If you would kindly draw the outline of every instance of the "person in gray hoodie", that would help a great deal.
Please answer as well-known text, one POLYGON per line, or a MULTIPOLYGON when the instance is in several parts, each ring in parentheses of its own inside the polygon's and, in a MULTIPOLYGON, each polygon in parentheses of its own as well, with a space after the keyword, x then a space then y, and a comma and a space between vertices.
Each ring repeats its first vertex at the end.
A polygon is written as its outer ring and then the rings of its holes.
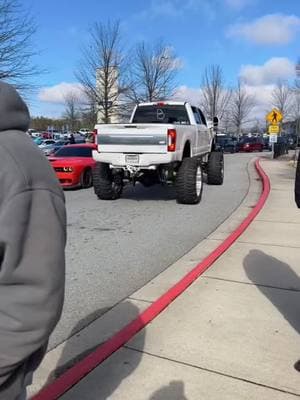
POLYGON ((26 133, 29 126, 30 119, 27 107, 17 92, 11 85, 0 82, 0 400, 16 400, 24 397, 25 388, 30 382, 30 377, 41 361, 45 353, 49 337, 60 317, 64 298, 66 223, 66 217, 64 196, 54 172, 46 158, 26 133))

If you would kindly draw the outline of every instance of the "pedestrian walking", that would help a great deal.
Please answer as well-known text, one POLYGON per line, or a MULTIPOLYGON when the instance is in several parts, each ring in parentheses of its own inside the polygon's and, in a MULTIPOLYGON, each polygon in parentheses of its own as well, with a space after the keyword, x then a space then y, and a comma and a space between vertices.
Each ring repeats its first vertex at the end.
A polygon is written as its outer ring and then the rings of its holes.
POLYGON ((276 123, 279 121, 277 119, 278 115, 276 111, 274 110, 272 113, 272 123, 276 123))
POLYGON ((30 119, 27 107, 17 92, 11 85, 0 82, 0 287, 0 400, 13 400, 26 399, 26 387, 30 382, 33 372, 39 365, 45 353, 49 337, 60 317, 63 303, 64 293, 66 224, 64 196, 53 170, 48 161, 26 133, 29 126, 30 119))
POLYGON ((75 144, 76 142, 75 143, 75 138, 73 133, 71 133, 70 136, 69 140, 70 144, 75 144))

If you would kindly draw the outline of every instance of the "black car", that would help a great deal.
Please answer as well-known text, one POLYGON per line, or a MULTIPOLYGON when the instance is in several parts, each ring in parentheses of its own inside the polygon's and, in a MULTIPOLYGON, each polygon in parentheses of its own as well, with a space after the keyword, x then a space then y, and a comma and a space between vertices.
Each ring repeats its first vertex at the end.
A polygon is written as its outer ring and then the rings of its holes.
POLYGON ((238 143, 236 138, 234 137, 222 135, 223 136, 217 136, 216 142, 217 148, 223 151, 224 152, 234 153, 238 151, 238 143))
POLYGON ((275 152, 275 148, 280 154, 280 155, 284 154, 288 154, 289 148, 289 141, 287 136, 285 135, 279 135, 277 138, 277 142, 274 146, 274 150, 275 152))
POLYGON ((264 150, 272 151, 271 150, 271 144, 269 142, 269 136, 265 137, 263 137, 263 141, 264 147, 263 145, 264 150))
POLYGON ((294 150, 297 148, 297 136, 295 135, 289 134, 291 135, 287 135, 288 142, 289 148, 289 149, 294 150))

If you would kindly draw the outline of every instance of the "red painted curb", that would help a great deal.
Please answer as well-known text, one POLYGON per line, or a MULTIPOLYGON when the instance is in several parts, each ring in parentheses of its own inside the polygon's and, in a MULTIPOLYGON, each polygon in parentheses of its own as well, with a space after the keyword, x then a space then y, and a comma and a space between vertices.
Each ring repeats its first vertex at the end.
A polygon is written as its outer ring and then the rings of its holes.
POLYGON ((97 349, 68 370, 51 384, 44 388, 36 395, 31 400, 56 400, 65 393, 122 346, 126 343, 156 317, 176 298, 183 292, 230 247, 247 228, 263 207, 268 197, 270 190, 270 180, 261 167, 257 159, 255 165, 263 183, 263 191, 256 205, 246 218, 234 232, 229 235, 225 241, 221 244, 208 256, 176 284, 152 304, 141 314, 97 349))

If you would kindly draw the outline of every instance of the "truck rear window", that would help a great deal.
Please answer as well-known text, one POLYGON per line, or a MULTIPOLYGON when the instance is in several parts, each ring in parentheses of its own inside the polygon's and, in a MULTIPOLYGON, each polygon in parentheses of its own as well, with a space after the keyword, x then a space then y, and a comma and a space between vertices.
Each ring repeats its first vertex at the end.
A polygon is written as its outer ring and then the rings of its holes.
POLYGON ((150 105, 148 106, 141 106, 136 109, 132 123, 151 123, 174 124, 189 125, 190 123, 186 109, 184 105, 169 105, 159 106, 150 105))

